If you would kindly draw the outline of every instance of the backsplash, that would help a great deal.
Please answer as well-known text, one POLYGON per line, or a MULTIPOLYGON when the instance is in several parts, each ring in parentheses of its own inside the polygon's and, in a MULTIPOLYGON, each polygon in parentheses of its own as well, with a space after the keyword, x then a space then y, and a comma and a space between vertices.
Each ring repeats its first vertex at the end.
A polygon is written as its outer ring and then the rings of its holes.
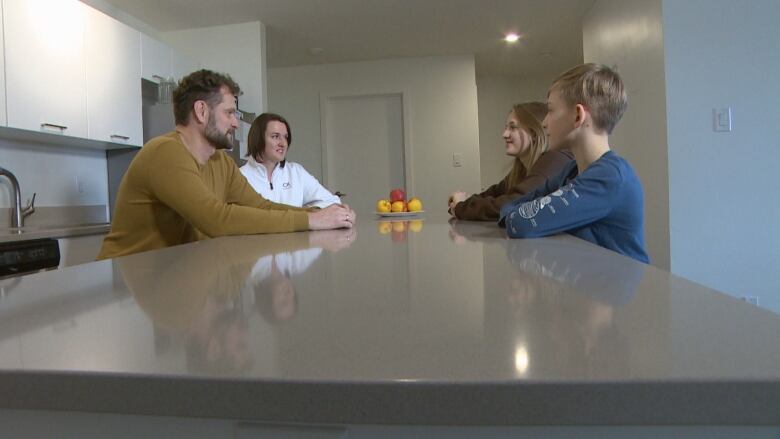
MULTIPOLYGON (((56 145, 48 145, 4 139, 0 139, 0 166, 9 170, 15 175, 20 185, 22 202, 25 206, 28 200, 36 193, 35 206, 83 206, 108 205, 108 193, 106 155, 104 151, 72 148, 56 145)), ((0 208, 9 208, 13 206, 14 200, 11 185, 8 179, 0 177, 0 208)))

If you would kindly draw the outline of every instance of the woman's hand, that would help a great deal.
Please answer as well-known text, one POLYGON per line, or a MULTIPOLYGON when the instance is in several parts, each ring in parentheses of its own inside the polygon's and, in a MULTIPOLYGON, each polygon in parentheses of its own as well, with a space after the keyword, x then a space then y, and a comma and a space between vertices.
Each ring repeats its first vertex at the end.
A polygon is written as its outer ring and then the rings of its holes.
POLYGON ((468 196, 465 192, 461 191, 454 191, 450 196, 448 202, 448 209, 450 214, 454 216, 453 210, 456 205, 461 202, 467 200, 468 196))
POLYGON ((309 233, 309 242, 311 246, 335 252, 348 247, 353 243, 356 238, 356 228, 351 228, 349 229, 327 230, 313 231, 309 233))
POLYGON ((334 204, 318 211, 308 213, 309 219, 309 230, 318 230, 342 228, 352 228, 356 219, 356 214, 352 209, 345 205, 334 204))

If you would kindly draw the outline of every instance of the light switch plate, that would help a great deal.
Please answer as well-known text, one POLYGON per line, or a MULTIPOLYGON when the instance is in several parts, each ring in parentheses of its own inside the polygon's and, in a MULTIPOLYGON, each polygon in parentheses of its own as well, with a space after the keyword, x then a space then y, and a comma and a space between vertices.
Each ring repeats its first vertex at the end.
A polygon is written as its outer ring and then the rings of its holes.
POLYGON ((462 154, 460 153, 453 153, 452 158, 452 166, 455 167, 461 167, 462 165, 462 154))
POLYGON ((732 132, 732 110, 730 106, 725 108, 713 108, 713 130, 716 132, 732 132))

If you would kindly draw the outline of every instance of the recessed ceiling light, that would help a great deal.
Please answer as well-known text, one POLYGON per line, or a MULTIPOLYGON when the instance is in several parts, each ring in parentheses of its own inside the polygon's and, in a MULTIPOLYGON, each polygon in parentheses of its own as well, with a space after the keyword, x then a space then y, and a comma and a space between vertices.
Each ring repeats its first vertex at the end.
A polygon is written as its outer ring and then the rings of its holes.
POLYGON ((519 35, 516 33, 507 33, 504 38, 505 41, 509 43, 514 43, 518 41, 519 39, 519 35))

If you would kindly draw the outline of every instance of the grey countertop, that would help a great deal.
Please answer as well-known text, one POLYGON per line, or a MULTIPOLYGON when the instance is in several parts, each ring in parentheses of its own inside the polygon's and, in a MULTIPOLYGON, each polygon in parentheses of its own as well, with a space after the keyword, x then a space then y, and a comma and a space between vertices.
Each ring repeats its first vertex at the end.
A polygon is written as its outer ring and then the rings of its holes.
POLYGON ((445 218, 429 215, 422 220, 386 222, 363 216, 356 230, 227 237, 0 281, 0 408, 62 410, 296 422, 456 425, 761 425, 780 424, 780 316, 569 236, 509 241, 496 225, 462 222, 449 225, 445 218))

